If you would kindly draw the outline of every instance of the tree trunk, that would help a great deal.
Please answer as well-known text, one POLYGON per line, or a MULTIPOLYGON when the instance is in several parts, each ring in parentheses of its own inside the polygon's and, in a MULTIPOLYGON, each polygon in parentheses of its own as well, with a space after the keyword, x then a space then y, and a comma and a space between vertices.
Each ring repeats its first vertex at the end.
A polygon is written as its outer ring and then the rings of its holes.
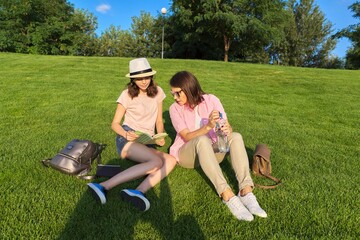
POLYGON ((224 62, 228 62, 228 53, 230 46, 230 40, 227 36, 227 35, 224 34, 224 62))

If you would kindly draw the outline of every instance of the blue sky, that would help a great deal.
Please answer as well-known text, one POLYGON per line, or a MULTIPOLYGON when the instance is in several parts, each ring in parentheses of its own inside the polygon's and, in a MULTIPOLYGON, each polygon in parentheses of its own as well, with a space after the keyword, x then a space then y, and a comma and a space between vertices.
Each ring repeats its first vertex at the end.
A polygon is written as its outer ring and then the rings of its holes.
MULTIPOLYGON (((157 16, 164 6, 167 10, 171 4, 172 0, 67 0, 74 5, 75 8, 86 9, 97 17, 98 21, 98 28, 96 32, 99 35, 112 24, 112 25, 117 26, 124 30, 129 29, 131 25, 133 16, 140 16, 141 11, 149 12, 153 16, 157 16)), ((328 20, 333 23, 335 31, 359 22, 360 21, 352 17, 352 12, 347 8, 357 0, 315 0, 315 2, 320 8, 328 20)), ((336 48, 332 53, 340 57, 344 57, 347 49, 350 45, 350 42, 346 39, 341 39, 338 43, 336 48)))

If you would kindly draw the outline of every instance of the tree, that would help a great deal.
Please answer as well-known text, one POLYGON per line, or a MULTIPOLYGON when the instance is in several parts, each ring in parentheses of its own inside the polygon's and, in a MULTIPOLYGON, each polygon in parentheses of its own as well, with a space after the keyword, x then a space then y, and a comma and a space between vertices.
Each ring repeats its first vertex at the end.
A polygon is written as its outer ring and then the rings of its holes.
POLYGON ((74 13, 71 16, 69 20, 66 24, 66 28, 64 33, 61 37, 61 41, 65 43, 59 49, 65 54, 86 56, 90 56, 95 55, 99 45, 97 37, 95 31, 97 28, 97 18, 91 13, 86 10, 76 9, 74 13))
POLYGON ((31 13, 32 7, 30 1, 19 0, 15 1, 0 0, 0 51, 27 53, 28 49, 29 42, 28 27, 30 24, 30 19, 33 15, 37 15, 31 13))
POLYGON ((216 0, 212 1, 196 0, 178 0, 173 2, 172 10, 173 14, 172 22, 175 43, 173 49, 177 49, 181 46, 183 50, 195 57, 217 59, 222 55, 225 62, 231 59, 240 59, 245 61, 258 62, 268 62, 269 48, 277 44, 283 33, 278 27, 283 20, 282 16, 283 4, 282 0, 216 0))
POLYGON ((278 62, 278 49, 281 42, 285 37, 283 29, 286 21, 286 13, 284 10, 284 2, 280 0, 248 0, 241 6, 241 13, 244 17, 241 19, 246 22, 242 24, 246 27, 236 37, 233 42, 235 43, 233 55, 243 61, 261 63, 278 62))
POLYGON ((133 45, 134 47, 134 39, 131 34, 127 31, 121 30, 120 26, 116 27, 112 25, 107 29, 102 34, 100 38, 100 44, 98 54, 102 56, 110 56, 127 57, 131 57, 132 52, 131 49, 133 45))
POLYGON ((10 1, 6 0, 0 0, 0 51, 43 54, 75 54, 86 55, 91 54, 95 40, 95 30, 97 26, 96 19, 93 15, 81 10, 75 10, 73 6, 65 0, 49 0, 45 1, 41 0, 14 0, 10 1))
POLYGON ((173 14, 170 18, 170 30, 167 31, 170 35, 173 57, 209 59, 216 59, 227 58, 227 52, 229 49, 231 43, 229 39, 224 39, 224 35, 222 33, 227 28, 224 24, 221 32, 217 31, 219 23, 215 21, 220 21, 221 13, 215 18, 214 15, 219 8, 220 1, 184 0, 173 1, 172 9, 173 14), (225 55, 222 49, 227 49, 225 55), (224 47, 224 40, 226 45, 224 47))
POLYGON ((288 1, 287 10, 289 18, 288 24, 285 28, 285 40, 282 44, 282 62, 286 65, 309 67, 321 67, 324 61, 326 61, 331 51, 335 48, 336 42, 330 35, 332 31, 332 24, 325 19, 324 15, 320 10, 318 6, 314 4, 314 0, 300 0, 300 2, 293 0, 288 1))
MULTIPOLYGON (((346 60, 345 68, 352 69, 360 69, 360 23, 359 23, 348 26, 348 27, 343 29, 339 32, 335 34, 335 37, 346 37, 352 42, 352 46, 347 50, 346 57, 345 56, 346 60)), ((356 18, 360 19, 360 2, 358 1, 349 6, 349 8, 353 13, 354 11, 353 17, 356 18)))
POLYGON ((131 55, 134 57, 160 57, 161 35, 156 34, 156 30, 155 19, 148 13, 143 11, 140 13, 140 17, 132 17, 132 22, 130 30, 134 40, 133 44, 131 47, 131 55))

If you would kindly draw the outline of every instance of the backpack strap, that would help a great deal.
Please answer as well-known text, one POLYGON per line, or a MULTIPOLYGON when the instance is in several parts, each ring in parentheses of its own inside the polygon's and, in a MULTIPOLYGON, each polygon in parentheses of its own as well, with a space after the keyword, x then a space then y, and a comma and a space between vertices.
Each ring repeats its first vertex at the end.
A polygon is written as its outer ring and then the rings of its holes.
MULTIPOLYGON (((97 148, 96 164, 98 165, 102 163, 101 156, 102 151, 108 146, 106 144, 96 143, 95 144, 97 148)), ((91 167, 90 169, 86 169, 81 172, 77 175, 77 178, 87 180, 91 180, 97 177, 96 175, 86 175, 91 171, 91 167)))
POLYGON ((97 158, 96 156, 97 160, 97 164, 101 164, 102 163, 101 156, 102 151, 108 146, 106 144, 96 143, 95 142, 97 149, 97 158))
POLYGON ((77 175, 76 176, 77 178, 85 180, 90 180, 95 178, 97 176, 93 175, 87 175, 87 173, 92 169, 86 169, 84 170, 77 175))
POLYGON ((51 159, 52 158, 46 158, 48 159, 44 159, 41 161, 44 166, 49 167, 49 163, 51 159))

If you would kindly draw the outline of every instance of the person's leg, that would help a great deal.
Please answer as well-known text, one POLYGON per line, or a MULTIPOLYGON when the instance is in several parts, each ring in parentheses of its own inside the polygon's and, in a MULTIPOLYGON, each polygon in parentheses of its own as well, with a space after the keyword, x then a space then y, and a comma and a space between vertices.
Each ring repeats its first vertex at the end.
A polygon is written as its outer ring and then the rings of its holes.
POLYGON ((123 189, 120 193, 121 197, 132 204, 137 208, 142 211, 147 211, 150 207, 150 203, 144 195, 144 193, 161 181, 165 177, 171 172, 176 164, 176 159, 172 156, 168 154, 159 151, 155 149, 149 148, 152 152, 153 155, 157 155, 161 160, 163 164, 161 168, 149 174, 139 186, 135 190, 127 189, 123 189))
POLYGON ((207 136, 203 135, 193 139, 186 143, 179 151, 179 165, 180 165, 186 168, 194 168, 199 165, 200 165, 202 169, 214 186, 217 193, 218 193, 220 197, 222 193, 231 188, 226 181, 218 162, 217 157, 216 157, 210 140, 207 136))
POLYGON ((232 166, 235 172, 239 185, 239 191, 238 196, 243 205, 248 209, 250 213, 258 216, 266 218, 267 216, 266 212, 262 209, 257 201, 255 196, 252 191, 254 185, 250 174, 248 157, 242 136, 238 132, 233 132, 229 137, 230 151, 230 155, 232 166))
POLYGON ((233 132, 233 133, 229 135, 228 140, 229 140, 230 152, 230 157, 232 166, 235 172, 236 176, 239 186, 239 191, 240 193, 243 189, 247 191, 247 192, 251 192, 254 185, 250 174, 249 165, 248 155, 247 154, 242 136, 238 133, 237 132, 233 132))
POLYGON ((142 211, 148 210, 150 206, 150 202, 148 201, 144 195, 144 193, 161 181, 164 178, 172 171, 176 164, 176 159, 172 156, 154 149, 148 148, 154 152, 152 153, 162 158, 163 164, 161 168, 149 174, 139 186, 134 190, 127 189, 123 189, 120 194, 123 199, 133 204, 137 208, 142 211))
POLYGON ((163 163, 162 159, 149 148, 142 144, 132 142, 128 142, 124 147, 121 153, 121 158, 127 158, 131 160, 139 163, 121 172, 109 179, 99 184, 107 190, 109 190, 118 185, 129 181, 137 179, 141 177, 152 173, 161 169, 163 163))
POLYGON ((136 189, 137 190, 141 191, 142 193, 146 193, 147 191, 153 187, 169 174, 174 168, 177 162, 175 158, 169 154, 159 151, 155 149, 149 149, 151 150, 162 159, 163 163, 162 167, 156 171, 155 171, 147 176, 144 180, 136 189))
MULTIPOLYGON (((91 183, 87 184, 89 188, 93 194, 96 200, 103 204, 107 203, 106 202, 106 192, 117 185, 133 180, 156 171, 162 167, 162 159, 153 153, 151 149, 144 145, 127 141, 123 136, 117 135, 116 138, 116 145, 117 151, 121 158, 128 158, 132 160, 141 163, 121 172, 108 180, 101 183, 91 183)), ((136 207, 140 208, 144 211, 148 209, 150 205, 149 201, 145 197, 142 193, 136 190, 132 190, 128 190, 122 191, 123 198, 127 198, 127 200, 133 200, 137 203, 136 207)), ((133 130, 125 125, 122 126, 126 131, 133 130)))
POLYGON ((200 136, 200 137, 193 139, 187 143, 180 149, 179 154, 179 165, 189 168, 195 167, 199 164, 207 176, 213 184, 217 192, 221 197, 224 204, 228 207, 230 211, 237 219, 241 220, 252 221, 253 217, 251 213, 246 209, 239 199, 230 188, 225 179, 219 164, 224 158, 225 154, 214 153, 214 151, 210 139, 206 136, 200 136))

